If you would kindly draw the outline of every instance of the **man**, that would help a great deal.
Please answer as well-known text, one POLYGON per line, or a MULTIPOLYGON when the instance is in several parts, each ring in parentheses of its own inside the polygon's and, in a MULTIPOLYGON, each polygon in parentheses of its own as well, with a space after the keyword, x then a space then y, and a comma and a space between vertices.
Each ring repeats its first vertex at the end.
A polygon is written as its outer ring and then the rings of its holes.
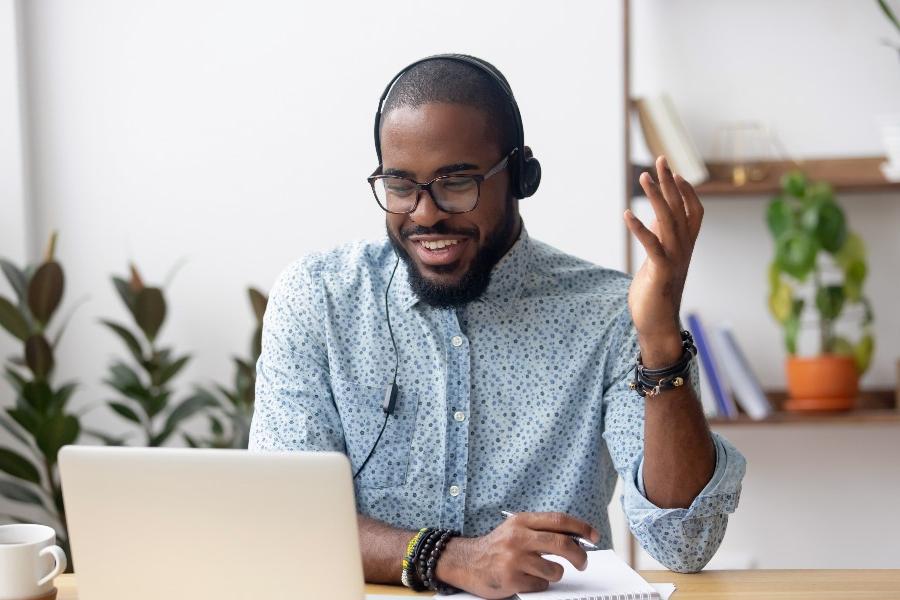
POLYGON ((499 71, 469 56, 427 58, 405 69, 386 91, 376 128, 380 165, 370 180, 377 203, 386 211, 387 240, 349 245, 292 263, 275 283, 266 313, 250 447, 255 450, 346 451, 354 468, 364 568, 367 580, 435 589, 458 588, 492 599, 544 588, 561 577, 563 568, 541 556, 556 553, 582 569, 587 555, 572 536, 584 537, 606 549, 611 545, 607 509, 618 473, 624 484, 623 504, 632 532, 649 553, 674 571, 697 571, 707 563, 723 537, 728 514, 736 508, 745 463, 738 450, 708 430, 696 392, 697 369, 679 326, 679 304, 703 210, 692 186, 670 171, 663 157, 657 163, 658 183, 646 172, 640 179, 657 217, 650 229, 626 211, 625 223, 649 254, 635 277, 587 263, 529 238, 519 214, 518 199, 534 192, 541 172, 523 142, 518 111, 499 71), (633 385, 637 352, 650 384, 633 385), (679 376, 653 377, 654 370, 679 376))

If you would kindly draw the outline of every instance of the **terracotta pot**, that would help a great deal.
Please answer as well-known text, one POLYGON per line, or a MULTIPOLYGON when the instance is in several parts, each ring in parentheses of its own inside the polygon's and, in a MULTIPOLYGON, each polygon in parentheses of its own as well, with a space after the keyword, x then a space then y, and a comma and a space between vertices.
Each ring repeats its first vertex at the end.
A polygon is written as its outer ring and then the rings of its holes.
POLYGON ((850 357, 827 354, 814 357, 787 357, 786 368, 789 397, 783 409, 791 411, 828 411, 847 410, 852 409, 857 399, 859 375, 854 359, 850 357))

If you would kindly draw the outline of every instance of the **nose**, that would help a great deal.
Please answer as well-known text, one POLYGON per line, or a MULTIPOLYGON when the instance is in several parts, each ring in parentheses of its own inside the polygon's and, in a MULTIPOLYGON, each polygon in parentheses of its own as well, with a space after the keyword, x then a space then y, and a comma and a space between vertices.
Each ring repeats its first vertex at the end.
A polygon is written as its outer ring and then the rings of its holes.
POLYGON ((425 227, 430 227, 442 220, 448 218, 448 214, 441 210, 434 201, 433 197, 430 191, 426 190, 419 190, 418 202, 414 211, 409 214, 409 218, 418 225, 425 227))

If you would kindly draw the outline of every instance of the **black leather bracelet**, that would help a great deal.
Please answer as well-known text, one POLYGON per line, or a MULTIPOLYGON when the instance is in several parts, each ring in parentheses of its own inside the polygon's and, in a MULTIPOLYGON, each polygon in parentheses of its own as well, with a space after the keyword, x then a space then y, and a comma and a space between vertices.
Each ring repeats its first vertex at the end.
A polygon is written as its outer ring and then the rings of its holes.
POLYGON ((635 369, 635 378, 630 384, 630 388, 637 391, 640 396, 644 397, 657 395, 663 391, 677 388, 683 386, 688 379, 690 364, 697 351, 690 332, 682 329, 681 334, 683 351, 681 356, 677 362, 670 366, 658 369, 648 369, 643 366, 640 351, 637 355, 635 369))

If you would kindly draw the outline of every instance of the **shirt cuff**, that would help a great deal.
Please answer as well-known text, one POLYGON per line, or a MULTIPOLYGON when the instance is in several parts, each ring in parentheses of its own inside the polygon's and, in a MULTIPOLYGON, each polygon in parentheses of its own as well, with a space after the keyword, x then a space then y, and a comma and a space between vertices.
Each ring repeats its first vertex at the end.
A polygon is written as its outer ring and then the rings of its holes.
POLYGON ((674 519, 684 521, 695 518, 734 512, 739 499, 741 483, 746 467, 746 461, 737 449, 725 439, 714 433, 712 435, 716 452, 716 466, 711 479, 696 497, 688 508, 660 508, 647 499, 643 477, 643 452, 638 456, 629 477, 624 481, 623 507, 632 528, 649 525, 662 518, 674 519))

